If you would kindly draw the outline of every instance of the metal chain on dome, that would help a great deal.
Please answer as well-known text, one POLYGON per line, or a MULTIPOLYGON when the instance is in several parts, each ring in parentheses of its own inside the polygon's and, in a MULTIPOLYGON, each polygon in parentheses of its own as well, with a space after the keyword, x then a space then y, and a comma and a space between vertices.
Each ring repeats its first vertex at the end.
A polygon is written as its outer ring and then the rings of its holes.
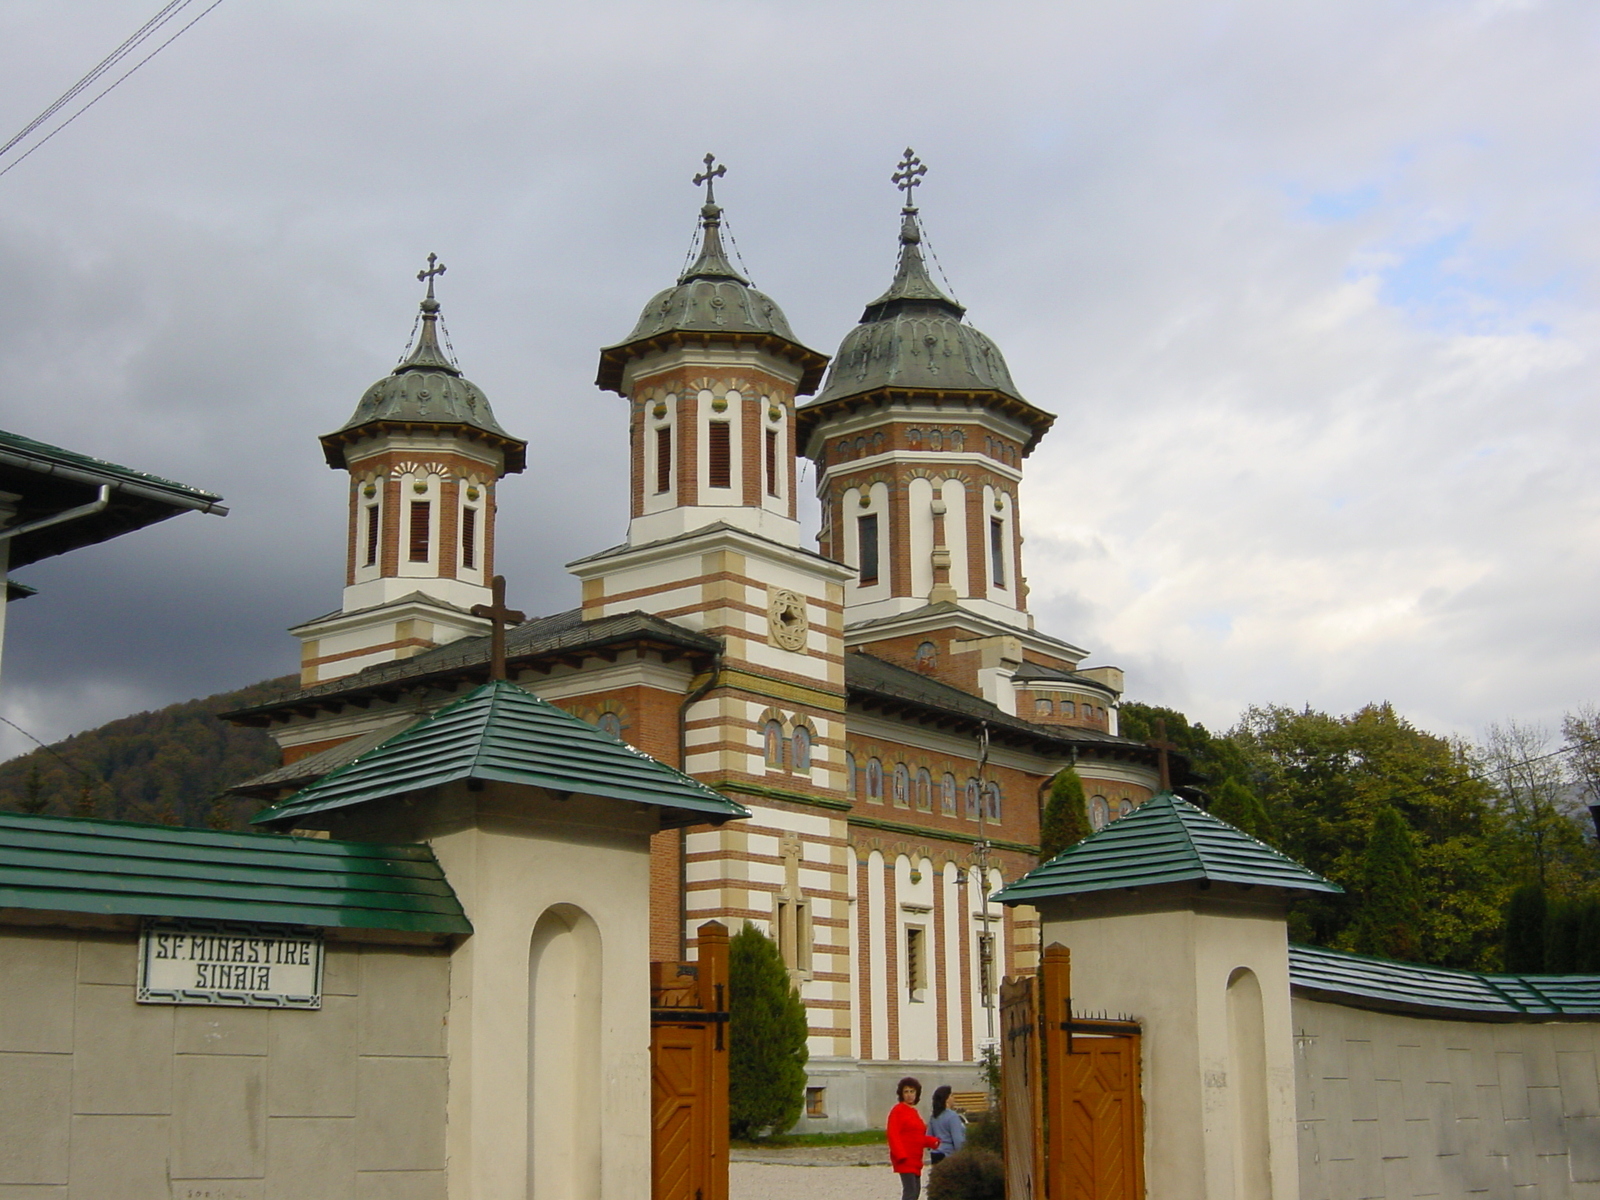
POLYGON ((407 340, 406 345, 397 359, 397 364, 405 362, 415 348, 417 336, 422 317, 420 308, 414 319, 413 327, 407 340))
POLYGON ((724 211, 721 217, 722 226, 726 230, 728 241, 733 250, 740 269, 753 288, 755 283, 753 274, 743 260, 736 238, 724 211))
POLYGON ((922 243, 927 247, 929 255, 946 287, 947 293, 957 304, 961 303, 947 275, 944 271, 938 255, 927 233, 925 224, 919 212, 912 217, 916 222, 921 235, 922 243))
POLYGON ((442 311, 438 314, 438 324, 443 340, 446 353, 452 365, 459 370, 460 364, 453 347, 447 325, 443 318, 442 311))

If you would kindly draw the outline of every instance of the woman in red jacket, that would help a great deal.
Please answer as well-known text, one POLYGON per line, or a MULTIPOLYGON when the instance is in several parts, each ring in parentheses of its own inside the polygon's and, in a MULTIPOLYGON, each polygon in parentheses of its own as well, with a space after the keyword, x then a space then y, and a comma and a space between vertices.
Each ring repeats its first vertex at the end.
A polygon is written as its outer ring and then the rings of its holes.
POLYGON ((924 1149, 938 1148, 939 1138, 928 1135, 926 1127, 915 1106, 920 1100, 922 1088, 918 1080, 906 1076, 897 1085, 899 1101, 891 1110, 887 1122, 887 1138, 893 1172, 900 1176, 902 1187, 902 1200, 919 1200, 924 1149))

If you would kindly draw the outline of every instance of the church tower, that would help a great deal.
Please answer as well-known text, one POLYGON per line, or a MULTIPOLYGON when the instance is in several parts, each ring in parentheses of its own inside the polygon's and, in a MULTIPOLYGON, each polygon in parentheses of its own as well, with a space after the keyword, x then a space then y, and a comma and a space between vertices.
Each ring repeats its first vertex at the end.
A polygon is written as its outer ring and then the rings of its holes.
POLYGON ((482 390, 465 378, 439 342, 440 307, 433 283, 446 269, 430 254, 428 268, 417 276, 427 283, 415 346, 390 374, 367 389, 349 422, 321 439, 328 466, 350 473, 346 578, 341 609, 290 630, 302 641, 302 686, 339 678, 379 663, 409 657, 425 649, 488 631, 488 622, 470 612, 474 605, 489 603, 494 567, 495 488, 502 476, 524 470, 526 443, 501 429, 482 390))
POLYGON ((627 400, 631 469, 631 516, 625 544, 568 565, 582 583, 582 616, 590 622, 641 610, 720 639, 723 647, 713 667, 690 681, 682 702, 682 769, 751 808, 752 820, 737 827, 689 830, 683 839, 684 925, 690 931, 713 917, 732 924, 754 916, 770 923, 812 1014, 813 1057, 848 1056, 851 1046, 847 888, 842 615, 848 569, 801 546, 795 499, 795 400, 820 382, 827 359, 796 340, 781 309, 732 266, 722 243, 721 211, 710 189, 726 170, 707 155, 698 255, 676 284, 650 300, 629 337, 601 352, 597 384, 627 400))
POLYGON ((815 462, 823 517, 821 552, 852 568, 845 589, 846 644, 984 696, 1008 713, 1113 732, 1122 674, 1114 668, 1079 669, 1086 651, 1036 632, 1027 605, 1019 505, 1022 464, 1055 420, 1021 395, 996 344, 964 320, 966 310, 932 280, 923 253, 923 232, 914 193, 927 169, 909 148, 892 178, 904 193, 896 271, 888 290, 866 306, 859 324, 843 340, 821 393, 796 414, 802 452, 815 462), (1041 669, 1052 678, 1046 686, 1029 684, 1041 669))

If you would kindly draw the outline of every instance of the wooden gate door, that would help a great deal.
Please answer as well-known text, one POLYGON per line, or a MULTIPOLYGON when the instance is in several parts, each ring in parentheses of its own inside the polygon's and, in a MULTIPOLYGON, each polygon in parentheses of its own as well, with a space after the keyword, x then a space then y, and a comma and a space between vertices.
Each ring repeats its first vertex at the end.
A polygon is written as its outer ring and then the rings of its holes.
POLYGON ((1066 948, 1057 944, 1045 949, 1039 977, 1044 1091, 1045 1193, 1049 1200, 1143 1200, 1143 1139, 1139 1026, 1132 1022, 1075 1018, 1070 997, 1070 956, 1066 948))
POLYGON ((1000 1103, 1007 1200, 1043 1200, 1043 1158, 1041 1041, 1039 1031, 1038 981, 1034 976, 1003 980, 1000 991, 1001 1041, 1001 1072, 1000 1103))
POLYGON ((719 922, 707 922, 697 933, 699 959, 693 963, 652 963, 652 1200, 728 1200, 728 1068, 727 1035, 728 933, 719 922))

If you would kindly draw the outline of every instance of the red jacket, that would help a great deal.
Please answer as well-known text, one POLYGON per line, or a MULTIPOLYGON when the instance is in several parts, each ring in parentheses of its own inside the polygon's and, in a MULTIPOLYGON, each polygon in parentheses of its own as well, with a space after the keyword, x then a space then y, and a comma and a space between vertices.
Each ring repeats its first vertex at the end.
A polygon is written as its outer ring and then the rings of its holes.
POLYGON ((927 1134, 925 1123, 913 1106, 900 1101, 892 1108, 887 1121, 887 1138, 893 1171, 900 1174, 919 1173, 923 1169, 923 1150, 937 1148, 940 1139, 927 1134))

